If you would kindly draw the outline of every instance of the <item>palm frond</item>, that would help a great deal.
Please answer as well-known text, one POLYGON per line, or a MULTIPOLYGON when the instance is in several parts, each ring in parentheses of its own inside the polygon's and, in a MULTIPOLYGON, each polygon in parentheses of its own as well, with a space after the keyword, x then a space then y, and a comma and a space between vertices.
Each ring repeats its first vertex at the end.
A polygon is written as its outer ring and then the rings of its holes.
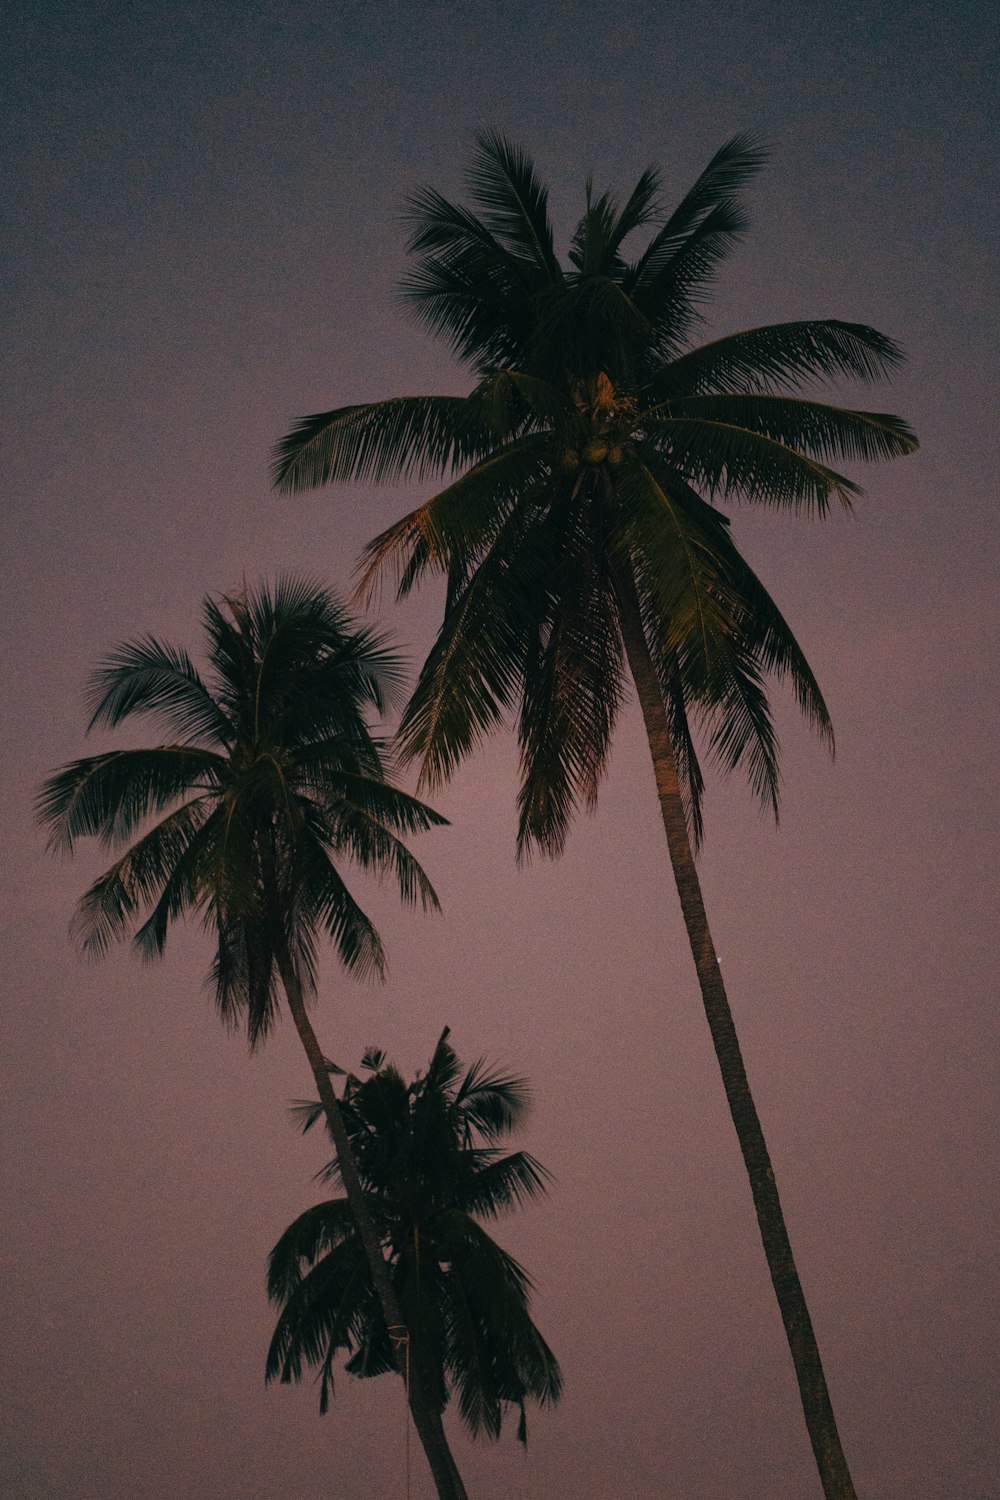
POLYGON ((805 320, 748 329, 699 346, 668 363, 651 382, 651 387, 664 401, 679 396, 729 392, 734 394, 779 389, 803 383, 844 377, 869 382, 889 376, 905 357, 898 343, 868 326, 833 320, 805 320))
POLYGON ((171 895, 162 918, 165 938, 166 914, 178 915, 197 906, 200 892, 187 856, 199 840, 210 814, 206 799, 197 799, 185 804, 160 822, 130 848, 85 892, 76 909, 71 928, 86 952, 100 956, 106 953, 113 943, 126 937, 137 915, 147 906, 158 901, 167 887, 171 895))
POLYGON ((642 254, 627 278, 628 283, 639 298, 653 294, 681 253, 706 234, 705 224, 713 226, 709 232, 736 235, 745 227, 736 197, 767 161, 767 150, 750 135, 740 135, 725 144, 715 155, 642 254))
MULTIPOLYGON (((315 820, 316 831, 330 850, 350 858, 360 867, 382 876, 391 875, 403 903, 410 906, 419 902, 424 910, 440 910, 440 905, 432 884, 420 864, 372 806, 376 799, 370 798, 368 806, 354 803, 328 801, 326 817, 315 820), (322 828, 324 824, 331 825, 328 832, 322 828)), ((395 811, 390 798, 384 798, 383 805, 390 814, 395 811)))
POLYGON ((595 201, 589 181, 587 187, 587 208, 574 233, 569 259, 583 277, 594 275, 620 275, 626 270, 619 254, 622 243, 631 232, 656 217, 656 197, 659 187, 659 175, 654 167, 644 171, 624 206, 620 206, 614 195, 606 191, 595 201))
POLYGON ((848 511, 861 491, 860 485, 789 445, 733 422, 685 416, 665 418, 649 430, 648 441, 694 488, 764 506, 825 517, 834 498, 848 511))
MULTIPOLYGON (((769 393, 731 394, 680 397, 670 403, 670 416, 715 422, 771 438, 803 455, 871 462, 882 461, 912 453, 918 444, 911 428, 899 416, 840 408, 816 402, 769 393)), ((647 430, 652 434, 658 430, 651 424, 647 430)), ((664 433, 669 444, 669 426, 664 433)))
POLYGON ((429 567, 442 572, 456 567, 465 570, 493 540, 520 498, 547 478, 550 445, 540 435, 530 435, 503 447, 368 543, 361 557, 356 597, 368 603, 376 596, 384 571, 394 567, 397 583, 397 597, 404 597, 429 567))
POLYGON ((455 1094, 455 1106, 461 1112, 463 1132, 468 1136, 475 1132, 485 1141, 493 1142, 522 1125, 530 1104, 530 1090, 525 1078, 492 1070, 481 1057, 468 1069, 455 1094))
POLYGON ((488 436, 474 423, 475 409, 462 397, 435 396, 398 398, 344 407, 302 418, 275 447, 272 474, 277 489, 288 494, 335 482, 380 483, 442 475, 480 457, 488 446, 488 436))
POLYGON ((106 848, 126 841, 145 818, 156 815, 190 791, 209 791, 218 786, 226 761, 214 752, 187 745, 166 745, 147 750, 140 749, 110 752, 72 762, 48 778, 37 794, 34 808, 37 821, 50 829, 49 848, 70 853, 79 837, 97 837, 106 848))
POLYGON ((551 1180, 550 1174, 536 1159, 526 1152, 518 1151, 483 1165, 471 1179, 467 1188, 461 1195, 459 1204, 465 1211, 478 1217, 495 1218, 544 1195, 551 1180))
POLYGON ((90 677, 86 695, 92 712, 88 730, 98 726, 115 727, 132 714, 149 714, 161 718, 174 733, 191 740, 228 745, 232 737, 232 728, 202 680, 186 651, 175 648, 150 636, 118 646, 90 677))
MULTIPOLYGON (((314 1366, 325 1363, 327 1355, 355 1348, 375 1317, 373 1290, 362 1243, 356 1236, 332 1247, 287 1295, 269 1348, 265 1368, 266 1383, 278 1378, 283 1383, 300 1380, 304 1364, 314 1366)), ((326 1410, 331 1384, 329 1378, 322 1383, 321 1412, 326 1410)))
POLYGON ((302 1281, 305 1268, 310 1267, 331 1250, 357 1239, 357 1227, 346 1199, 333 1199, 316 1205, 298 1216, 282 1235, 271 1251, 268 1262, 267 1296, 274 1303, 280 1303, 297 1291, 302 1281))
POLYGON ((401 753, 406 759, 421 757, 421 783, 431 787, 440 784, 479 741, 502 721, 520 686, 534 589, 544 586, 545 562, 531 542, 526 502, 505 521, 474 574, 449 609, 398 728, 401 753), (517 593, 509 588, 510 579, 517 578, 517 593))
POLYGON ((407 216, 414 228, 408 249, 420 257, 401 283, 400 291, 405 303, 434 335, 446 337, 461 357, 480 369, 507 363, 520 364, 529 345, 537 293, 538 270, 514 250, 503 244, 483 221, 429 189, 410 198, 407 216))
POLYGON ((594 807, 623 695, 623 658, 613 590, 605 556, 593 546, 593 520, 582 507, 575 516, 554 516, 555 526, 539 530, 537 539, 550 561, 550 583, 526 657, 519 731, 522 783, 519 793, 518 858, 525 858, 533 845, 553 856, 562 851, 571 816, 579 804, 594 807))
MULTIPOLYGON (((162 955, 170 923, 196 910, 205 904, 206 872, 211 869, 213 846, 224 816, 220 808, 208 811, 207 798, 200 807, 201 821, 192 831, 185 844, 177 843, 162 861, 159 896, 148 917, 135 932, 132 942, 143 959, 152 960, 162 955)), ((186 806, 166 822, 180 821, 189 810, 186 806)), ((153 830, 153 837, 163 838, 164 824, 153 830)), ((133 846, 126 858, 134 857, 141 846, 133 846)))
POLYGON ((700 850, 704 837, 703 796, 704 782, 685 699, 684 685, 675 655, 669 651, 660 651, 655 654, 654 662, 662 691, 674 755, 677 766, 682 801, 689 834, 695 853, 700 850))
POLYGON ((468 174, 468 181, 474 201, 484 210, 482 220, 492 233, 539 276, 551 282, 558 282, 563 274, 554 253, 553 236, 547 208, 547 192, 540 184, 532 163, 523 149, 498 132, 484 132, 477 137, 476 149, 468 174))
POLYGON ((386 963, 384 950, 377 930, 354 898, 331 860, 311 841, 304 841, 301 850, 303 869, 303 895, 307 903, 305 913, 311 926, 314 922, 323 929, 333 943, 341 962, 347 970, 361 978, 380 978, 384 975, 386 963))

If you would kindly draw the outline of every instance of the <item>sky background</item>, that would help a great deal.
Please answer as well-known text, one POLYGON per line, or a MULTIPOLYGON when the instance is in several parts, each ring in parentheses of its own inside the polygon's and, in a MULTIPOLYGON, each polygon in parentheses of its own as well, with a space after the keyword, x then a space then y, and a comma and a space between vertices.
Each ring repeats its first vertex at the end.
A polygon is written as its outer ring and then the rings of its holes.
MULTIPOLYGON (((148 631, 195 648, 203 596, 294 569, 347 589, 361 545, 420 496, 416 488, 275 497, 266 478, 270 445, 303 413, 382 395, 467 388, 446 353, 406 319, 393 291, 404 266, 403 196, 425 182, 458 195, 474 128, 505 130, 533 153, 565 248, 587 177, 626 192, 651 161, 676 200, 723 141, 748 128, 773 143, 772 164, 751 192, 752 232, 723 273, 707 331, 819 315, 869 322, 904 342, 910 360, 891 387, 840 395, 909 418, 923 443, 914 458, 864 474, 869 498, 825 524, 738 513, 736 535, 798 633, 825 690, 839 737, 832 765, 779 696, 786 784, 780 830, 761 818, 739 783, 711 783, 703 875, 708 906, 843 1435, 862 1500, 987 1500, 995 1495, 996 1215, 995 1175, 996 439, 996 16, 987 4, 553 3, 13 3, 4 14, 4 387, 3 910, 0 1491, 19 1500, 361 1500, 404 1493, 404 1403, 398 1383, 340 1380, 334 1410, 321 1420, 313 1386, 264 1389, 266 1254, 289 1220, 319 1197, 323 1141, 296 1136, 286 1106, 310 1090, 290 1024, 257 1056, 219 1025, 201 981, 210 957, 198 932, 178 932, 161 967, 145 970, 126 951, 95 967, 74 955, 66 923, 100 856, 53 862, 30 820, 31 791, 49 769, 84 752, 82 681, 110 645, 148 631)), ((532 1417, 529 1448, 454 1443, 471 1495, 689 1500, 800 1500, 819 1495, 790 1365, 677 908, 635 706, 625 717, 597 814, 577 825, 561 862, 514 869, 514 756, 500 739, 435 800, 454 822, 417 846, 445 905, 438 919, 397 913, 387 892, 360 886, 390 948, 391 977, 379 991, 324 968, 317 1024, 327 1054, 350 1066, 374 1042, 409 1071, 425 1064, 445 1022, 463 1058, 486 1054, 531 1077, 536 1105, 522 1140, 556 1175, 550 1198, 500 1230, 538 1282, 535 1314, 566 1372, 562 1406, 532 1417)), ((385 618, 418 661, 442 603, 433 590, 385 618)), ((413 1497, 432 1494, 416 1454, 413 1497)))

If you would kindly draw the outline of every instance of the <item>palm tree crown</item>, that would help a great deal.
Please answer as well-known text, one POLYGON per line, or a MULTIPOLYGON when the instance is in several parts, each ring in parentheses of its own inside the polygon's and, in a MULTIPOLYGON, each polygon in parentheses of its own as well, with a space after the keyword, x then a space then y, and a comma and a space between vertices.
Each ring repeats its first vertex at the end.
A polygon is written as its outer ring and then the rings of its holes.
MULTIPOLYGON (((531 1281, 522 1267, 495 1243, 478 1220, 494 1218, 543 1192, 547 1174, 535 1159, 523 1151, 504 1154, 500 1143, 523 1119, 528 1098, 524 1080, 505 1076, 478 1061, 463 1074, 445 1029, 425 1074, 408 1083, 379 1051, 365 1055, 366 1079, 348 1078, 341 1105, 360 1176, 386 1254, 409 1336, 411 1359, 420 1361, 426 1388, 441 1411, 454 1390, 462 1417, 473 1433, 499 1437, 504 1407, 519 1409, 518 1437, 526 1439, 524 1400, 534 1396, 542 1405, 558 1399, 562 1382, 557 1362, 528 1314, 531 1281)), ((267 1379, 299 1380, 305 1363, 321 1370, 321 1410, 327 1409, 334 1361, 344 1351, 349 1373, 366 1378, 396 1368, 393 1340, 376 1297, 346 1200, 340 1198, 319 1204, 299 1217, 283 1235, 269 1257, 269 1297, 282 1308, 267 1360, 267 1379)), ((317 1107, 305 1107, 306 1127, 319 1116, 317 1107)), ((336 1161, 326 1172, 328 1180, 340 1177, 336 1161)))
POLYGON ((838 408, 791 393, 796 386, 839 375, 869 381, 890 371, 902 356, 893 341, 865 326, 828 319, 759 327, 694 347, 705 292, 746 225, 739 192, 761 166, 765 154, 745 137, 721 149, 673 213, 660 211, 658 173, 647 169, 625 202, 589 189, 565 266, 556 257, 545 192, 524 152, 498 135, 481 136, 468 179, 476 214, 428 189, 411 201, 415 263, 402 290, 417 314, 472 369, 475 384, 467 397, 405 397, 343 408, 303 419, 278 447, 275 477, 287 491, 333 481, 457 474, 445 488, 374 540, 368 548, 361 589, 371 590, 385 567, 394 567, 402 595, 431 567, 448 574, 446 619, 402 721, 402 740, 433 786, 518 705, 523 782, 520 798, 520 847, 560 851, 574 807, 595 800, 628 679, 621 611, 637 607, 665 700, 692 833, 700 838, 702 780, 693 727, 717 764, 745 769, 758 796, 777 807, 779 756, 764 685, 767 675, 790 678, 801 710, 831 744, 830 718, 812 672, 773 600, 737 550, 718 502, 726 498, 823 515, 834 500, 848 507, 860 488, 829 461, 891 458, 916 446, 908 425, 892 415, 838 408), (646 228, 645 241, 630 259, 625 242, 646 228))
POLYGON ((314 984, 317 937, 328 935, 346 967, 361 974, 382 972, 385 958, 378 934, 349 891, 337 865, 342 858, 394 878, 405 901, 437 905, 431 884, 399 837, 446 820, 386 781, 383 746, 366 721, 369 710, 381 711, 402 677, 399 660, 377 634, 358 628, 328 592, 300 580, 287 579, 242 598, 205 601, 209 672, 203 679, 186 652, 149 637, 120 646, 90 680, 91 726, 116 726, 131 715, 151 716, 175 737, 152 748, 111 751, 73 762, 49 778, 38 796, 37 809, 55 847, 70 850, 80 837, 91 836, 124 851, 82 897, 74 923, 86 949, 99 953, 136 926, 134 943, 146 958, 162 953, 171 921, 187 913, 199 913, 217 941, 211 982, 222 1016, 245 1022, 252 1045, 264 1037, 274 1018, 279 994, 278 956, 286 952, 307 992, 314 984))

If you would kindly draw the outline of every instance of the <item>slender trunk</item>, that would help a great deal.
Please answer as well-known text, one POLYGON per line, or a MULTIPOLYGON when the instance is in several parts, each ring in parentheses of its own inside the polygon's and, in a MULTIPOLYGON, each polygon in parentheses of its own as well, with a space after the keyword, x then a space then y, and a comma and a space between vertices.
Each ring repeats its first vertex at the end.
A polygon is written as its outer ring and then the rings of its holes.
POLYGON ((811 1321, 793 1256, 763 1131, 755 1108, 708 921, 686 824, 676 763, 662 693, 645 638, 638 598, 631 577, 619 570, 615 580, 626 654, 643 713, 670 857, 707 1018, 730 1109, 750 1183, 762 1241, 798 1381, 804 1415, 826 1500, 856 1500, 856 1494, 841 1444, 811 1321))
MULTIPOLYGON (((341 1109, 321 1049, 306 1010, 303 988, 290 956, 286 950, 278 955, 278 966, 292 1018, 306 1053, 334 1144, 344 1189, 361 1239, 386 1323, 393 1334, 400 1374, 407 1370, 405 1351, 409 1337, 376 1228, 367 1204, 341 1109)), ((417 1360, 410 1359, 408 1371, 408 1402, 414 1425, 428 1461, 440 1500, 467 1500, 467 1494, 448 1445, 440 1416, 427 1399, 417 1360)))

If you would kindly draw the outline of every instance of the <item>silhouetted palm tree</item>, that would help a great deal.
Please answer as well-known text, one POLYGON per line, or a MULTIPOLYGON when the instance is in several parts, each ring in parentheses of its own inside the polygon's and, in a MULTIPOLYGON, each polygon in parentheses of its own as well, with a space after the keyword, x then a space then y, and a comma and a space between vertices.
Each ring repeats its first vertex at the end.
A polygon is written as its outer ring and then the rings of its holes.
POLYGON ((422 759, 424 784, 437 786, 486 735, 516 713, 522 762, 519 850, 561 851, 574 809, 594 803, 630 678, 642 710, 671 860, 712 1037, 751 1186, 766 1255, 792 1355, 809 1432, 827 1500, 848 1500, 854 1493, 706 917, 693 854, 701 835, 702 778, 697 743, 723 768, 745 770, 758 796, 777 809, 778 750, 766 693, 767 677, 788 678, 808 722, 832 745, 830 720, 815 678, 780 612, 736 547, 718 503, 726 498, 823 517, 834 500, 848 507, 859 486, 829 466, 832 459, 891 459, 917 446, 910 428, 896 416, 834 407, 793 393, 797 387, 832 376, 877 379, 901 358, 897 345, 871 328, 830 319, 751 329, 695 347, 700 307, 718 265, 745 228, 739 192, 763 161, 762 151, 743 137, 722 148, 672 214, 660 212, 658 173, 647 169, 623 205, 610 194, 588 194, 565 267, 556 256, 545 192, 525 154, 500 136, 481 136, 468 181, 475 212, 427 189, 411 201, 415 266, 403 288, 419 318, 469 365, 476 383, 468 396, 401 397, 305 417, 279 446, 275 478, 286 491, 329 482, 450 475, 445 487, 374 540, 367 550, 362 593, 393 567, 403 596, 431 569, 448 577, 445 619, 400 725, 403 748, 422 759), (646 244, 629 260, 625 241, 648 225, 646 244))
MULTIPOLYGON (((264 1039, 276 1016, 282 991, 311 1068, 338 1155, 345 1188, 389 1323, 403 1323, 362 1190, 329 1070, 306 1009, 315 988, 317 948, 323 937, 332 941, 346 969, 361 975, 383 973, 384 955, 378 933, 351 894, 337 866, 343 860, 393 878, 404 902, 437 906, 434 889, 400 838, 446 820, 386 780, 383 747, 366 722, 401 680, 401 663, 380 636, 359 627, 327 591, 290 578, 241 598, 205 601, 204 618, 210 673, 204 680, 186 652, 149 637, 119 647, 90 680, 91 726, 115 727, 132 715, 151 716, 176 738, 152 748, 111 751, 73 762, 48 779, 37 798, 38 817, 51 828, 51 845, 66 852, 87 835, 123 851, 79 903, 74 925, 86 950, 99 954, 130 933, 144 958, 161 955, 171 922, 186 915, 198 915, 216 943, 211 982, 222 1018, 246 1026, 251 1048, 264 1039)), ((411 1410, 443 1500, 465 1500, 449 1456, 438 1444, 434 1406, 417 1379, 410 1382, 411 1410)))
MULTIPOLYGON (((519 1410, 518 1436, 526 1440, 525 1402, 530 1396, 543 1404, 559 1399, 561 1380, 558 1364, 529 1315, 530 1280, 521 1266, 494 1242, 479 1220, 493 1219, 545 1191, 545 1172, 527 1152, 503 1153, 501 1143, 523 1119, 527 1103, 526 1084, 476 1063, 464 1073, 444 1031, 426 1073, 410 1083, 376 1051, 365 1056, 366 1079, 349 1078, 340 1103, 348 1134, 409 1336, 408 1356, 440 1418, 453 1392, 472 1435, 499 1436, 505 1406, 519 1410)), ((305 1364, 321 1370, 320 1408, 326 1411, 336 1357, 345 1353, 350 1374, 368 1378, 396 1368, 396 1343, 379 1304, 347 1200, 338 1197, 309 1209, 286 1230, 269 1257, 269 1297, 282 1308, 267 1360, 267 1379, 299 1380, 305 1364)), ((343 1180, 336 1160, 325 1175, 343 1180)), ((307 1127, 318 1115, 318 1108, 306 1107, 307 1127)))

